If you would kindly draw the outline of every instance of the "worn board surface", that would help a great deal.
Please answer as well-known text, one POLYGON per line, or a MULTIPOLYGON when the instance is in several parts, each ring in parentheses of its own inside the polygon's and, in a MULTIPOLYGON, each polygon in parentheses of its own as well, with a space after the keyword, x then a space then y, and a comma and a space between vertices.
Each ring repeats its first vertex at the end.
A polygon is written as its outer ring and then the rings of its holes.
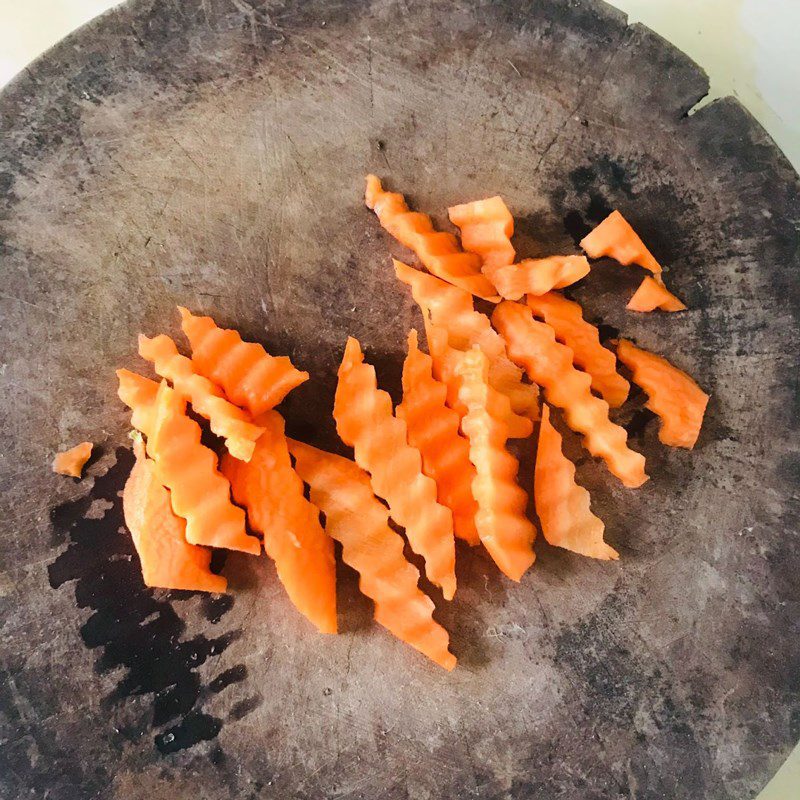
MULTIPOLYGON (((75 34, 33 65, 0 97, 0 432, 0 796, 4 798, 455 798, 741 798, 751 796, 774 772, 800 734, 798 595, 798 179, 774 145, 737 102, 723 99, 686 116, 707 89, 706 77, 675 48, 598 2, 559 0, 528 2, 291 2, 248 5, 246 0, 143 0, 130 3, 75 34), (213 314, 279 353, 290 354, 314 375, 284 406, 291 432, 323 446, 336 447, 329 415, 337 363, 347 334, 359 336, 385 385, 396 394, 406 330, 420 320, 406 292, 391 276, 388 251, 400 255, 362 205, 362 176, 374 170, 440 218, 447 205, 500 191, 518 218, 519 253, 572 252, 575 240, 612 207, 621 207, 669 270, 669 283, 692 310, 682 315, 631 315, 623 307, 639 276, 604 260, 574 293, 592 318, 675 360, 713 394, 706 425, 694 453, 660 448, 656 423, 634 407, 622 414, 654 477, 641 491, 624 491, 601 466, 582 456, 578 471, 623 560, 602 565, 540 545, 538 564, 518 587, 504 580, 482 554, 459 551, 459 595, 450 607, 434 594, 461 665, 448 675, 376 628, 348 570, 340 580, 341 637, 319 637, 290 607, 267 560, 230 556, 224 566, 235 593, 225 599, 145 591, 121 519, 118 493, 130 464, 127 415, 115 398, 114 367, 142 367, 134 355, 136 332, 177 331, 176 302, 213 314), (101 443, 101 453, 81 485, 48 473, 53 452, 85 438, 101 443)), ((522 480, 531 480, 529 447, 522 480)))

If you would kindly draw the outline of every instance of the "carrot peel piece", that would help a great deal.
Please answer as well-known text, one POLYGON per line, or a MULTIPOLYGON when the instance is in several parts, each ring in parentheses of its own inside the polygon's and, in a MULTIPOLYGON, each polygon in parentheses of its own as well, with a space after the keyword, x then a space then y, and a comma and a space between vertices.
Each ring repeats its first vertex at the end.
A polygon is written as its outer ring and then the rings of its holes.
POLYGON ((640 312, 650 312, 656 309, 671 312, 686 310, 686 306, 660 282, 649 276, 646 276, 625 308, 629 310, 640 312))
POLYGON ((490 275, 500 295, 507 299, 518 300, 525 294, 542 295, 554 289, 565 288, 586 276, 590 270, 590 265, 585 256, 577 255, 555 256, 539 259, 524 259, 519 264, 506 266, 492 270, 490 275))
POLYGON ((581 241, 580 245, 591 258, 599 258, 607 255, 623 265, 636 264, 646 269, 655 275, 659 275, 662 271, 662 267, 650 252, 628 222, 618 210, 615 210, 581 241))
POLYGON ((510 239, 514 230, 514 219, 500 195, 489 198, 449 207, 448 214, 451 222, 460 229, 462 247, 467 251, 481 256, 483 273, 491 276, 491 270, 514 263, 515 251, 510 239))
POLYGON ((92 442, 83 442, 78 445, 56 455, 52 464, 52 468, 55 473, 81 479, 83 467, 90 457, 92 452, 93 446, 92 442))

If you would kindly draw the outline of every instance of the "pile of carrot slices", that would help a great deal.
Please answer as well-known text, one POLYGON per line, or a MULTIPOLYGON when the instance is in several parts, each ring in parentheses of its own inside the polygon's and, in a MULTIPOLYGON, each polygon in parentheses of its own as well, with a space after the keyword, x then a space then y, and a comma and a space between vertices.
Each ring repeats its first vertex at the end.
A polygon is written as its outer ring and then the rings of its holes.
MULTIPOLYGON (((423 561, 425 576, 447 602, 456 595, 456 540, 485 548, 501 573, 519 582, 535 562, 536 525, 526 512, 531 495, 543 538, 550 544, 595 559, 616 560, 620 555, 604 539, 604 524, 592 510, 589 492, 576 481, 576 469, 563 452, 556 414, 625 487, 636 488, 648 481, 644 457, 633 449, 611 412, 627 403, 631 380, 647 394, 647 407, 660 418, 660 440, 669 447, 695 447, 709 397, 684 371, 624 339, 607 348, 579 305, 558 291, 579 281, 607 257, 648 272, 626 307, 639 312, 684 310, 685 306, 665 287, 662 268, 620 212, 616 210, 580 243, 584 253, 555 253, 543 259, 518 258, 512 242, 514 219, 500 196, 450 207, 448 216, 458 232, 436 231, 429 215, 411 210, 402 194, 387 191, 378 177, 368 176, 365 199, 383 228, 419 260, 419 268, 394 260, 394 275, 408 288, 421 311, 426 347, 411 329, 402 374, 402 400, 397 406, 379 384, 359 340, 344 341, 332 416, 349 459, 288 438, 278 406, 288 393, 311 377, 285 356, 274 355, 209 318, 179 307, 187 354, 167 335, 139 336, 139 353, 158 379, 119 369, 119 398, 130 408, 136 461, 124 490, 123 509, 148 587, 225 592, 227 579, 211 570, 212 547, 258 555, 265 551, 296 610, 322 633, 337 633, 335 541, 340 543, 343 561, 359 572, 361 591, 375 602, 375 619, 391 633, 449 671, 456 664, 447 632, 433 617, 434 603, 419 585, 420 572, 404 555, 405 542, 423 561), (535 437, 534 484, 522 486, 509 441, 535 437), (203 423, 219 440, 213 448, 203 436, 203 423)), ((57 460, 59 470, 77 475, 90 447, 87 443, 57 460)))

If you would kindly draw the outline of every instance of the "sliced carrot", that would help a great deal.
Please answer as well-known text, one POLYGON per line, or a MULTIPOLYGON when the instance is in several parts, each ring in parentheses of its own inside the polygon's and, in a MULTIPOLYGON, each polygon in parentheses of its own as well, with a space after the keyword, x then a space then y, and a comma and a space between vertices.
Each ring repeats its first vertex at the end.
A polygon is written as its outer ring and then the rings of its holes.
POLYGON ((475 513, 477 509, 471 487, 475 472, 469 458, 469 444, 459 433, 460 415, 446 405, 447 387, 432 376, 432 357, 419 350, 417 331, 412 329, 408 338, 408 354, 404 363, 402 380, 403 388, 403 399, 396 409, 396 416, 405 422, 408 430, 408 443, 421 452, 423 472, 436 482, 438 502, 452 510, 455 535, 472 544, 478 544, 479 540, 475 524, 475 513))
POLYGON ((170 490, 172 506, 176 514, 186 520, 186 535, 188 543, 231 549, 256 554, 260 553, 260 541, 246 533, 244 512, 231 503, 229 482, 217 469, 218 461, 215 453, 201 444, 201 428, 186 413, 186 404, 164 381, 153 396, 147 379, 131 380, 131 373, 120 369, 120 398, 133 409, 132 421, 135 427, 147 436, 147 453, 154 460, 159 480, 170 490))
POLYGON ((612 408, 621 406, 628 396, 629 384, 616 370, 616 358, 614 353, 601 345, 598 329, 584 319, 580 305, 555 292, 550 292, 540 296, 528 295, 526 302, 536 316, 542 319, 555 330, 556 338, 573 351, 575 363, 590 375, 592 389, 601 395, 612 408))
POLYGON ((423 213, 410 211, 402 194, 384 191, 380 179, 373 175, 367 175, 365 201, 367 206, 375 212, 383 228, 398 241, 415 253, 427 270, 440 278, 469 292, 487 299, 496 298, 496 293, 491 283, 481 272, 481 258, 477 254, 463 251, 455 236, 449 233, 435 231, 429 216, 423 213))
POLYGON ((392 398, 385 392, 378 389, 374 367, 365 363, 359 342, 351 336, 347 343, 339 371, 333 414, 340 438, 354 449, 356 463, 370 473, 375 493, 387 501, 392 518, 405 529, 412 550, 425 558, 427 576, 431 582, 442 588, 445 599, 452 599, 456 588, 453 519, 449 509, 437 502, 437 488, 435 482, 422 472, 422 459, 419 451, 408 444, 406 423, 392 415, 392 398))
POLYGON ((590 270, 590 265, 585 256, 572 255, 568 256, 555 256, 539 259, 524 259, 519 264, 501 267, 492 271, 491 276, 499 294, 506 299, 518 300, 525 294, 542 295, 554 289, 565 288, 586 276, 590 270))
POLYGON ((466 251, 478 254, 481 258, 483 273, 490 277, 493 269, 514 263, 515 251, 510 239, 514 230, 514 220, 503 199, 499 195, 490 198, 453 206, 448 209, 448 214, 452 223, 460 229, 462 246, 466 251))
POLYGON ((423 317, 437 327, 446 331, 449 344, 455 349, 464 351, 477 344, 490 360, 490 380, 494 388, 509 397, 514 415, 519 418, 511 420, 511 438, 526 438, 533 431, 528 419, 535 419, 538 414, 538 389, 533 385, 524 382, 522 370, 509 359, 504 341, 492 327, 490 320, 486 315, 474 309, 472 299, 468 293, 396 260, 394 264, 397 277, 411 288, 413 297, 422 310, 423 317))
POLYGON ((140 437, 134 443, 135 462, 123 491, 123 514, 141 563, 143 579, 146 586, 178 590, 225 592, 227 585, 225 577, 210 572, 211 550, 186 542, 186 522, 172 511, 169 492, 158 479, 155 463, 146 456, 143 442, 140 437))
POLYGON ((662 443, 671 446, 692 449, 698 439, 709 397, 691 377, 659 356, 636 347, 625 339, 618 343, 617 356, 631 370, 633 381, 647 393, 649 398, 645 406, 661 418, 659 438, 662 443))
POLYGON ((530 309, 519 303, 504 300, 495 310, 491 321, 506 340, 511 358, 526 369, 530 378, 542 386, 548 402, 564 410, 567 423, 574 430, 584 434, 584 444, 591 454, 603 458, 611 472, 628 487, 638 487, 647 480, 644 457, 628 448, 626 431, 609 420, 609 405, 603 400, 591 394, 591 378, 587 373, 576 370, 573 364, 574 354, 570 348, 557 342, 552 328, 545 323, 534 320, 530 309))
POLYGON ((599 258, 605 256, 609 256, 623 265, 636 264, 659 276, 662 271, 661 266, 646 247, 640 238, 618 210, 615 210, 581 241, 580 245, 591 258, 599 258))
POLYGON ((274 409, 257 418, 266 430, 258 440, 252 459, 246 463, 227 455, 222 459, 222 471, 230 481, 236 502, 246 507, 251 528, 263 534, 266 553, 275 562, 277 573, 294 605, 323 633, 337 633, 335 566, 333 542, 322 528, 319 519, 319 510, 305 498, 303 483, 292 467, 285 433, 284 420, 274 409))
POLYGON ((169 336, 161 335, 151 338, 139 335, 139 354, 145 359, 153 363, 158 375, 172 382, 174 389, 185 400, 191 403, 194 410, 210 422, 211 431, 226 440, 225 444, 231 455, 245 461, 250 459, 257 439, 264 430, 254 424, 251 415, 229 402, 216 384, 195 372, 192 361, 179 353, 175 344, 169 336))
POLYGON ((92 442, 83 442, 78 445, 66 451, 57 454, 54 459, 52 465, 52 469, 56 473, 76 478, 81 478, 83 467, 90 457, 93 447, 92 442))
POLYGON ((536 530, 526 516, 527 496, 517 483, 518 462, 506 449, 508 434, 508 398, 491 387, 488 378, 489 363, 487 356, 476 346, 461 356, 458 372, 462 380, 460 398, 468 410, 462 421, 462 429, 469 439, 469 455, 477 473, 471 486, 478 506, 475 520, 480 539, 501 571, 517 582, 536 559, 532 545, 536 530))
POLYGON ((571 461, 562 453, 562 438, 550 421, 549 407, 544 403, 542 414, 535 469, 534 488, 535 505, 545 539, 551 544, 589 557, 607 560, 619 559, 619 554, 603 541, 604 523, 591 512, 589 491, 575 483, 575 468, 571 461))
POLYGON ((402 537, 389 527, 387 509, 373 496, 369 475, 350 460, 290 439, 289 448, 295 460, 295 467, 301 478, 309 484, 311 501, 324 513, 327 533, 342 544, 342 560, 360 573, 360 590, 375 602, 375 619, 397 637, 449 671, 456 665, 456 658, 448 651, 449 639, 448 632, 433 620, 434 603, 418 588, 419 571, 403 556, 404 543, 402 537))
POLYGON ((646 276, 626 306, 629 310, 641 312, 650 312, 656 309, 671 312, 686 310, 686 306, 661 283, 650 276, 646 276))
POLYGON ((237 331, 218 328, 211 317, 193 316, 186 308, 178 307, 182 317, 182 328, 192 347, 192 361, 197 372, 222 387, 226 395, 233 403, 246 409, 255 417, 277 406, 290 391, 308 379, 308 373, 295 368, 287 356, 273 357, 259 344, 243 342, 237 331))

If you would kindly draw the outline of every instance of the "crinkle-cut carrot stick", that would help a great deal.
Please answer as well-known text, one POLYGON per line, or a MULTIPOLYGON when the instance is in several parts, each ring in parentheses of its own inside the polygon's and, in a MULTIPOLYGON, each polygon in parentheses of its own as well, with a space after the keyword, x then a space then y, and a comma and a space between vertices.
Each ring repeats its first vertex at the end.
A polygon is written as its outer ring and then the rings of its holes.
POLYGON ((662 268, 627 221, 618 210, 614 211, 587 235, 580 243, 583 250, 592 258, 599 258, 605 256, 609 256, 623 265, 637 264, 657 276, 662 272, 662 268))
POLYGON ((323 529, 319 520, 319 510, 305 498, 303 482, 292 467, 285 432, 284 419, 274 409, 257 418, 266 430, 258 440, 252 459, 246 463, 227 455, 223 457, 222 471, 230 481, 236 502, 246 507, 251 528, 263 534, 265 552, 275 563, 278 575, 294 605, 323 633, 337 633, 335 566, 333 542, 323 529))
POLYGON ((542 386, 548 402, 564 410, 566 421, 572 429, 584 435, 584 444, 592 455, 602 457, 610 471, 628 487, 638 487, 647 480, 644 457, 628 448, 626 431, 609 420, 609 405, 603 400, 591 394, 591 378, 587 373, 576 370, 573 365, 574 354, 570 348, 557 342, 552 327, 533 319, 531 310, 522 304, 504 300, 495 310, 491 321, 506 340, 511 358, 526 369, 530 378, 542 386))
POLYGON ((510 240, 514 230, 514 219, 500 195, 453 206, 448 209, 448 214, 452 223, 461 230, 461 244, 464 250, 477 254, 481 257, 484 273, 491 278, 492 270, 513 263, 515 258, 515 250, 510 240))
POLYGON ((83 467, 90 457, 93 447, 92 442, 83 442, 78 445, 66 451, 57 454, 54 459, 52 464, 52 468, 55 473, 81 479, 83 467))
POLYGON ((413 647, 447 670, 453 670, 457 659, 448 651, 449 639, 448 632, 433 620, 434 603, 418 588, 419 571, 403 556, 404 543, 402 537, 389 527, 387 509, 373 494, 369 475, 349 459, 328 453, 289 439, 289 448, 295 460, 295 468, 302 479, 309 485, 311 501, 324 513, 326 532, 342 544, 342 560, 360 573, 360 590, 375 602, 375 619, 395 636, 413 647))
POLYGON ((152 338, 139 335, 139 354, 145 359, 153 363, 157 374, 170 381, 178 394, 185 400, 191 403, 194 410, 209 421, 212 432, 225 439, 226 448, 236 458, 247 462, 252 455, 255 443, 264 430, 254 424, 251 415, 229 402, 216 384, 195 372, 191 359, 179 354, 176 345, 170 337, 162 334, 152 338))
POLYGON ((185 536, 186 523, 172 511, 169 492, 158 479, 154 462, 146 456, 143 440, 139 438, 133 443, 136 460, 123 491, 123 510, 125 521, 140 559, 143 579, 146 586, 179 590, 225 592, 227 585, 225 577, 210 572, 211 550, 187 543, 185 536))
POLYGON ((646 276, 625 308, 629 310, 640 312, 650 312, 656 309, 671 312, 686 310, 686 306, 661 283, 650 276, 646 276))
POLYGON ((505 449, 508 436, 507 417, 508 398, 492 388, 488 380, 488 358, 477 346, 461 356, 458 372, 462 380, 460 396, 468 411, 462 422, 462 429, 468 438, 470 459, 477 470, 472 487, 477 504, 476 525, 480 539, 501 571, 513 580, 518 581, 535 560, 532 544, 535 537, 535 528, 526 516, 527 495, 517 483, 518 461, 505 449))
POLYGON ((481 272, 481 258, 476 253, 466 252, 460 246, 455 236, 449 233, 435 231, 429 216, 423 213, 410 211, 402 194, 384 191, 380 179, 373 175, 367 175, 365 201, 367 206, 375 212, 383 228, 399 242, 414 252, 428 271, 446 281, 480 297, 491 299, 496 298, 496 293, 491 283, 481 272))
POLYGON ((475 522, 476 505, 471 487, 475 472, 469 458, 469 443, 459 433, 460 415, 446 404, 447 387, 432 376, 432 357, 419 350, 417 331, 412 329, 408 338, 408 354, 404 362, 402 379, 403 399, 396 409, 396 416, 405 422, 408 430, 408 443, 421 452, 423 472, 436 482, 438 502, 452 510, 455 535, 474 545, 479 543, 475 522))
POLYGON ((422 459, 419 451, 408 444, 406 423, 394 416, 390 395, 378 389, 374 367, 365 363, 359 342, 351 336, 347 343, 339 371, 333 414, 340 438, 354 449, 356 463, 370 473, 374 492, 387 502, 392 518, 406 529, 406 535, 413 550, 425 559, 427 576, 431 582, 442 588, 445 599, 452 599, 456 589, 454 536, 452 515, 449 509, 437 502, 437 488, 435 482, 422 472, 422 459))
POLYGON ((661 419, 659 434, 660 441, 669 446, 693 449, 700 432, 709 397, 691 377, 661 357, 636 347, 626 340, 620 340, 617 349, 618 358, 631 370, 633 381, 647 393, 649 399, 645 405, 661 419))
POLYGON ((590 557, 605 560, 615 560, 619 558, 618 553, 603 541, 604 522, 591 512, 589 492, 575 482, 575 468, 571 461, 562 453, 562 438, 550 421, 549 407, 544 403, 543 408, 536 459, 534 483, 534 495, 536 511, 540 521, 543 535, 548 543, 590 557))
POLYGON ((237 331, 219 328, 210 317, 193 316, 187 309, 179 307, 182 319, 182 328, 192 347, 192 361, 197 372, 220 385, 231 402, 246 409, 255 417, 277 406, 290 391, 308 379, 308 373, 295 368, 287 356, 273 357, 259 344, 243 342, 237 331))
MULTIPOLYGON (((395 260, 394 265, 397 277, 411 288, 413 297, 419 306, 425 319, 429 318, 433 325, 446 331, 449 344, 457 350, 466 350, 477 344, 490 359, 490 380, 494 388, 509 397, 515 416, 532 419, 536 419, 538 415, 538 388, 523 381, 523 371, 509 359, 503 339, 492 327, 490 320, 486 315, 474 309, 472 299, 469 294, 434 277, 395 260)), ((511 438, 526 438, 532 431, 532 426, 524 419, 511 419, 511 438)))
POLYGON ((505 298, 515 300, 520 299, 524 294, 541 295, 554 289, 565 288, 586 276, 590 270, 590 265, 585 256, 577 255, 555 256, 539 259, 524 259, 518 264, 497 268, 491 272, 491 277, 500 295, 505 298))
POLYGON ((590 375, 592 389, 601 395, 611 408, 620 407, 628 397, 629 382, 616 371, 616 358, 614 353, 601 345, 597 328, 583 318, 581 306, 555 291, 539 296, 528 295, 527 302, 534 315, 542 319, 554 329, 556 338, 572 350, 574 355, 574 363, 590 375))
POLYGON ((157 476, 163 485, 170 490, 172 507, 176 514, 186 520, 186 537, 190 544, 218 547, 256 554, 260 553, 260 541, 246 533, 244 511, 231 503, 229 482, 217 469, 218 463, 216 453, 200 444, 201 430, 198 424, 186 415, 186 403, 163 381, 153 398, 147 379, 131 380, 133 374, 121 369, 119 397, 133 409, 132 421, 135 427, 147 436, 147 453, 155 462, 157 476))

